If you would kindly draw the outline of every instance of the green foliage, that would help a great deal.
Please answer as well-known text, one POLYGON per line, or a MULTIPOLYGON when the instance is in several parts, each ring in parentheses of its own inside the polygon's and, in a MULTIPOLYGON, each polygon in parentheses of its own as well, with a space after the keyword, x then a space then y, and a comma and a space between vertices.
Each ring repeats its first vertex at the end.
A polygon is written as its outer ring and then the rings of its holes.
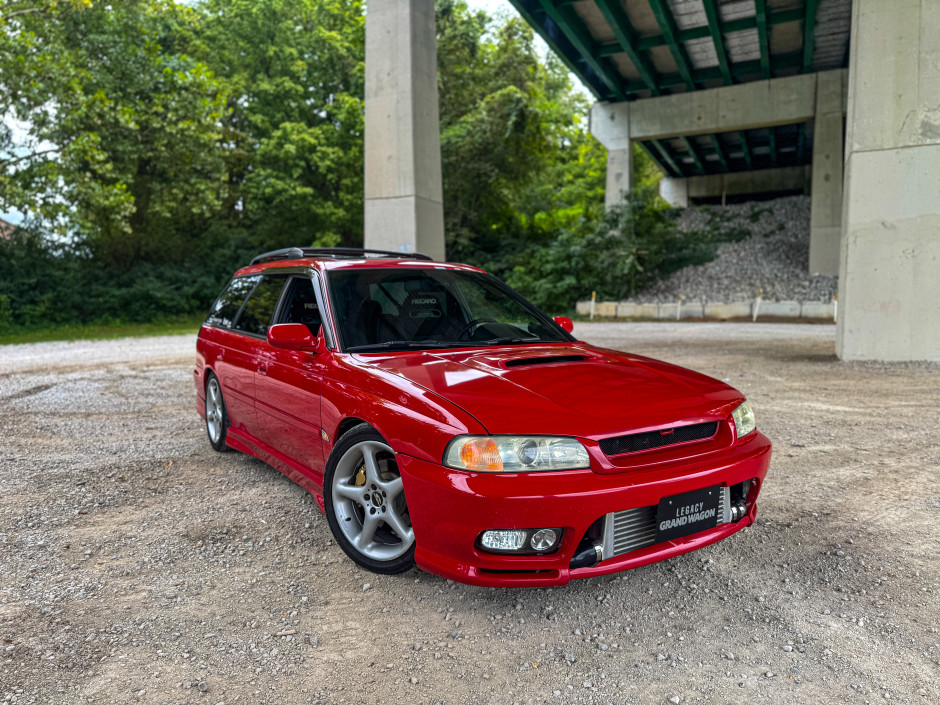
POLYGON ((294 245, 334 245, 361 246, 363 221, 363 168, 364 14, 361 0, 205 0, 196 6, 202 20, 200 56, 228 90, 228 111, 223 127, 229 189, 219 217, 249 232, 253 243, 262 250, 294 245))
POLYGON ((527 294, 536 304, 553 311, 569 310, 577 299, 588 298, 594 290, 600 298, 618 300, 651 283, 670 270, 677 253, 681 251, 681 238, 668 208, 659 198, 653 187, 645 186, 633 190, 620 206, 611 209, 599 220, 580 218, 574 219, 559 228, 557 236, 549 245, 535 249, 515 266, 509 278, 509 283, 527 294))
POLYGON ((204 312, 217 295, 221 286, 245 260, 245 236, 229 238, 228 246, 215 248, 201 260, 191 259, 181 263, 155 265, 142 262, 127 268, 114 269, 73 248, 57 249, 44 237, 21 231, 10 240, 0 240, 0 329, 37 328, 52 325, 83 325, 108 322, 121 323, 144 322, 204 312))
POLYGON ((103 262, 123 267, 139 261, 178 261, 192 254, 193 242, 215 213, 224 172, 218 149, 218 128, 226 96, 209 69, 187 54, 196 25, 194 12, 169 0, 127 0, 117 7, 100 3, 46 4, 45 11, 20 15, 5 24, 5 52, 0 52, 0 91, 15 96, 8 105, 10 115, 29 124, 29 138, 4 165, 0 208, 17 207, 48 232, 79 239, 103 262))
MULTIPOLYGON (((545 293, 550 289, 568 290, 567 284, 548 283, 517 273, 535 260, 549 262, 568 247, 580 247, 604 218, 606 151, 588 132, 585 117, 590 104, 586 96, 574 89, 564 66, 551 54, 543 61, 536 51, 532 31, 521 19, 495 20, 480 12, 471 12, 462 0, 437 0, 437 16, 445 218, 448 257, 472 263, 510 280, 526 295, 542 303, 552 301, 565 310, 571 303, 545 293)), ((640 187, 654 188, 662 176, 650 158, 637 144, 634 154, 634 182, 640 187)), ((581 271, 582 284, 590 276, 581 271)))
MULTIPOLYGON (((111 321, 141 321, 204 311, 232 271, 258 251, 293 245, 361 245, 363 220, 364 0, 121 0, 17 0, 0 4, 0 158, 0 213, 13 208, 26 214, 30 233, 0 244, 0 326, 2 330, 111 321)), ((513 282, 538 301, 567 309, 577 289, 628 290, 657 270, 655 234, 666 236, 656 208, 628 218, 640 235, 610 237, 614 224, 603 225, 606 151, 586 130, 587 97, 573 87, 564 66, 552 55, 540 57, 531 28, 509 13, 496 19, 469 9, 464 0, 436 0, 445 223, 449 259, 478 264, 513 282), (595 253, 626 259, 600 267, 589 264, 595 253)), ((649 157, 636 147, 633 182, 651 190, 660 176, 649 157)))

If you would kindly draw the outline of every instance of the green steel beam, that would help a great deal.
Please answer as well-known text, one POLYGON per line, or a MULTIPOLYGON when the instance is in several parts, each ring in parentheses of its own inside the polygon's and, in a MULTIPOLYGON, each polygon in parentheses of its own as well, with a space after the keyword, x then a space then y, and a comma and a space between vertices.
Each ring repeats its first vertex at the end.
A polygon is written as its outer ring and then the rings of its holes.
POLYGON ((749 169, 753 168, 752 165, 752 157, 750 151, 746 134, 744 131, 740 131, 739 133, 741 141, 744 158, 748 168, 749 169))
MULTIPOLYGON (((745 77, 760 73, 760 61, 755 61, 734 63, 731 68, 733 78, 737 81, 745 77)), ((774 61, 774 68, 778 70, 793 68, 799 68, 802 64, 802 52, 797 52, 784 55, 778 55, 774 61)), ((693 77, 696 83, 723 79, 719 68, 709 68, 696 71, 693 77)), ((684 80, 677 73, 668 75, 660 75, 658 81, 659 87, 667 89, 677 85, 684 85, 684 80)), ((625 85, 625 91, 631 95, 647 90, 646 84, 639 82, 631 82, 625 85)))
POLYGON ((720 69, 726 85, 733 84, 733 79, 729 66, 727 54, 724 42, 720 20, 716 5, 714 0, 703 0, 703 5, 707 18, 709 29, 719 63, 720 69))
POLYGON ((722 172, 728 172, 729 170, 727 159, 722 148, 717 134, 712 134, 710 137, 722 168, 722 172))
POLYGON ((769 129, 769 144, 770 150, 769 154, 772 166, 777 167, 777 153, 775 127, 771 126, 769 129))
POLYGON ((672 171, 674 176, 679 177, 685 176, 684 171, 680 168, 677 165, 670 154, 668 148, 662 144, 660 140, 652 140, 651 143, 655 149, 659 152, 662 158, 672 171))
POLYGON ((603 60, 597 56, 594 41, 574 10, 570 7, 557 8, 553 0, 539 0, 545 13, 549 16, 568 39, 576 50, 595 72, 608 86, 616 97, 621 100, 626 99, 621 80, 612 74, 609 67, 604 65, 603 60))
POLYGON ((648 0, 654 15, 677 66, 679 73, 682 77, 688 90, 693 91, 696 87, 690 69, 691 64, 684 47, 678 37, 678 31, 671 10, 665 7, 662 0, 648 0))
POLYGON ((769 46, 767 26, 767 13, 766 0, 755 0, 756 15, 755 16, 758 33, 759 46, 760 50, 761 75, 764 80, 770 78, 770 63, 769 46))
POLYGON ((649 157, 659 168, 666 176, 671 177, 677 176, 672 171, 663 164, 660 157, 653 153, 647 143, 641 141, 638 143, 643 150, 649 157))
POLYGON ((804 73, 810 72, 812 68, 815 41, 814 34, 818 4, 818 0, 807 0, 805 10, 803 45, 803 64, 802 69, 804 73))
POLYGON ((696 168, 699 174, 705 174, 704 160, 701 158, 692 141, 685 136, 681 136, 680 140, 685 148, 692 158, 696 168))
MULTIPOLYGON (((766 16, 766 22, 768 26, 792 22, 803 21, 805 16, 803 8, 790 9, 772 12, 766 16)), ((721 30, 724 34, 758 28, 756 17, 750 16, 721 23, 721 30)), ((667 46, 667 41, 662 34, 639 37, 636 42, 637 50, 646 51, 659 46, 667 46)), ((678 36, 679 41, 684 43, 690 40, 710 37, 710 29, 707 25, 679 31, 678 36)), ((600 56, 608 56, 615 53, 620 53, 622 50, 617 42, 600 45, 598 51, 600 56)))
POLYGON ((661 91, 657 83, 654 69, 645 56, 636 47, 636 36, 631 24, 619 2, 608 0, 596 0, 596 5, 613 31, 617 41, 617 46, 626 54, 637 70, 644 83, 654 96, 660 95, 661 91))
POLYGON ((605 100, 611 97, 610 95, 602 95, 592 84, 578 65, 568 57, 566 53, 552 39, 537 19, 528 9, 523 0, 509 0, 520 15, 542 38, 554 53, 566 66, 591 92, 599 100, 605 100))

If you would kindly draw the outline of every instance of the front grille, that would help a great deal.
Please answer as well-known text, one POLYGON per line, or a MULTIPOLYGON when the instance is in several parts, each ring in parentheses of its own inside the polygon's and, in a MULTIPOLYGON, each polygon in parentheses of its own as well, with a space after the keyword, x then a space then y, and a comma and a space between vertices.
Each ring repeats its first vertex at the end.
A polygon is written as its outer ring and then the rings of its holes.
POLYGON ((681 443, 712 438, 717 432, 719 422, 707 422, 654 431, 618 436, 601 440, 599 444, 603 452, 608 456, 618 455, 668 446, 681 443))
MULTIPOLYGON (((655 544, 657 504, 612 513, 605 516, 603 543, 603 559, 627 553, 655 544)), ((728 487, 721 487, 717 514, 719 526, 730 521, 730 491, 728 487)))

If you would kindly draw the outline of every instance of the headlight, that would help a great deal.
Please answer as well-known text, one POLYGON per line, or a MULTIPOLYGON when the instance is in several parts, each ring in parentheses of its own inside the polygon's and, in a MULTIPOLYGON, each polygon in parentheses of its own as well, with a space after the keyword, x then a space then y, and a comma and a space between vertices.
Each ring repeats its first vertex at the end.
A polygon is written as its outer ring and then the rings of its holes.
POLYGON ((741 438, 756 430, 756 422, 754 413, 749 403, 745 401, 731 413, 734 421, 738 438, 741 438))
POLYGON ((589 457, 585 448, 576 439, 567 437, 531 436, 524 437, 510 436, 463 436, 452 439, 444 453, 444 464, 449 467, 476 472, 524 472, 589 468, 589 457))

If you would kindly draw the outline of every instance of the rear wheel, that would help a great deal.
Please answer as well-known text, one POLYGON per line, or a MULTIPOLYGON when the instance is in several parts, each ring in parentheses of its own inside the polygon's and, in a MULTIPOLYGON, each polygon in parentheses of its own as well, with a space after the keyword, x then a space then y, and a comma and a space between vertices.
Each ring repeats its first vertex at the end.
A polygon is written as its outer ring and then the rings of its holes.
POLYGON ((206 423, 207 435, 214 450, 221 452, 227 449, 226 442, 227 430, 229 421, 220 385, 216 376, 210 372, 206 384, 206 423))
POLYGON ((331 453, 324 476, 324 504, 329 525, 339 545, 357 564, 375 573, 394 574, 408 571, 414 564, 415 541, 400 475, 393 450, 370 425, 361 424, 342 436, 331 453))

